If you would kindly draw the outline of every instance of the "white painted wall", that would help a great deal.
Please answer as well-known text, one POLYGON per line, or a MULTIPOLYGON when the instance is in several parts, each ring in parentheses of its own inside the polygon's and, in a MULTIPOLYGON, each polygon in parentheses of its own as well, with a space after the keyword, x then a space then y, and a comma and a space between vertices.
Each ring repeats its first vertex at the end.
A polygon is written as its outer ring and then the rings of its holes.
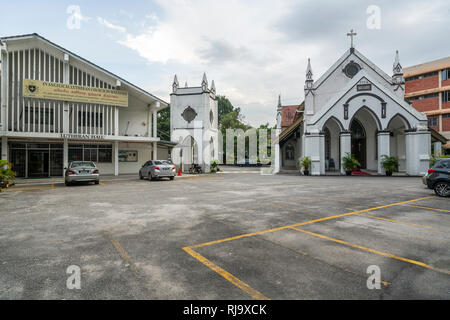
POLYGON ((119 174, 126 174, 133 173, 138 174, 139 170, 145 162, 152 159, 152 144, 150 143, 146 144, 142 143, 143 144, 137 143, 119 143, 119 150, 134 150, 138 151, 138 162, 119 162, 119 174))
POLYGON ((133 96, 129 94, 129 107, 119 107, 119 135, 123 136, 127 132, 127 136, 148 136, 148 127, 152 125, 148 122, 148 118, 149 108, 147 104, 133 96), (127 126, 128 122, 128 129, 126 132, 127 126))

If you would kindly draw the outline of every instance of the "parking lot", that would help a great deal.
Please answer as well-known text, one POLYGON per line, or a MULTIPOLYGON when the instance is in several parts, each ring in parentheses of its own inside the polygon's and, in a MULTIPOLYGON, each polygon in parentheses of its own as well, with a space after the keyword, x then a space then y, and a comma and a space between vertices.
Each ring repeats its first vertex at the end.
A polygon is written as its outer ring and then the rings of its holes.
POLYGON ((436 198, 433 191, 426 189, 419 177, 346 177, 332 176, 308 177, 282 174, 274 176, 260 175, 257 168, 242 168, 219 173, 157 181, 139 180, 138 176, 129 179, 104 181, 99 185, 81 185, 66 187, 57 183, 14 187, 0 194, 0 299, 450 299, 450 198, 436 198), (68 289, 66 283, 69 276, 66 271, 72 264, 81 268, 81 289, 68 289), (369 289, 367 285, 369 265, 380 269, 381 289, 369 289))

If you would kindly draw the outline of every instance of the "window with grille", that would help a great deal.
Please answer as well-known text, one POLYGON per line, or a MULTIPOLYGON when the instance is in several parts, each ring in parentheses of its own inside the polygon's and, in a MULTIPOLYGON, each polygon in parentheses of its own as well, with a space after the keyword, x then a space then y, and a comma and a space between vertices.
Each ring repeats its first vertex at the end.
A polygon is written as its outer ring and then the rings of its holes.
POLYGON ((428 118, 428 126, 430 127, 434 126, 438 126, 438 118, 436 117, 432 117, 434 118, 428 118))
POLYGON ((68 155, 69 161, 91 161, 99 163, 112 163, 112 145, 96 144, 69 144, 68 155))

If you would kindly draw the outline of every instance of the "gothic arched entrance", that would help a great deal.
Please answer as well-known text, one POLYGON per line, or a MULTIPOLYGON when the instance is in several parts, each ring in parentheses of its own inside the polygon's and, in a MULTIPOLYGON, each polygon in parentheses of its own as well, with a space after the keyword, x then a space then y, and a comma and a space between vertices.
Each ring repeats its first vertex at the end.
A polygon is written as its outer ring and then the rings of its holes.
POLYGON ((351 135, 351 154, 355 156, 362 168, 366 168, 366 134, 363 126, 357 119, 353 119, 350 127, 351 135))

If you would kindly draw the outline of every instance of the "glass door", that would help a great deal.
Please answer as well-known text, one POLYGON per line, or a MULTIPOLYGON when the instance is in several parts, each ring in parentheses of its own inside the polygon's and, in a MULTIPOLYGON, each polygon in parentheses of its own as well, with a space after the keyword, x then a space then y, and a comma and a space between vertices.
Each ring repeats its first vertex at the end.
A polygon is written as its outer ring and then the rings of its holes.
POLYGON ((28 177, 49 177, 49 150, 28 150, 28 177))

